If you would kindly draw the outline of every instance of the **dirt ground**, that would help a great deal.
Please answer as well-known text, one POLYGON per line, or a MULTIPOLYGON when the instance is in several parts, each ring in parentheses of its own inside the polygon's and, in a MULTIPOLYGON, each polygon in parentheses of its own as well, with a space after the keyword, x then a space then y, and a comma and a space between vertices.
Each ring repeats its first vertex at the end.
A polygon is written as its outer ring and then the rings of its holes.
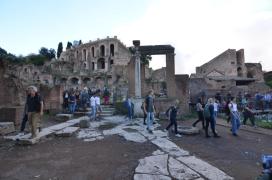
MULTIPOLYGON (((11 142, 7 142, 0 138, 0 180, 29 180, 33 179, 42 180, 63 180, 114 179, 133 179, 134 171, 138 164, 138 160, 149 155, 158 148, 149 142, 143 144, 130 142, 119 136, 106 136, 105 139, 92 142, 85 142, 75 137, 61 138, 51 137, 33 146, 18 146, 11 142)), ((272 141, 270 136, 252 133, 244 131, 240 131, 238 137, 233 137, 228 128, 221 126, 217 126, 217 130, 221 137, 217 139, 212 137, 208 139, 204 137, 203 130, 200 135, 177 137, 171 137, 172 141, 189 152, 217 167, 236 179, 241 180, 247 180, 254 179, 260 174, 262 167, 260 160, 262 154, 272 154, 272 141)), ((179 122, 179 125, 191 125, 192 121, 179 122)), ((162 121, 162 128, 167 126, 167 121, 162 121)))
POLYGON ((138 164, 138 160, 152 154, 156 147, 150 143, 145 143, 141 144, 129 142, 118 136, 109 136, 100 141, 89 142, 85 142, 74 137, 66 138, 52 138, 51 140, 47 140, 33 146, 13 146, 11 143, 1 142, 0 147, 0 180, 29 180, 33 179, 38 180, 89 180, 93 179, 100 180, 114 179, 119 180, 132 179, 133 177, 134 171, 138 164))

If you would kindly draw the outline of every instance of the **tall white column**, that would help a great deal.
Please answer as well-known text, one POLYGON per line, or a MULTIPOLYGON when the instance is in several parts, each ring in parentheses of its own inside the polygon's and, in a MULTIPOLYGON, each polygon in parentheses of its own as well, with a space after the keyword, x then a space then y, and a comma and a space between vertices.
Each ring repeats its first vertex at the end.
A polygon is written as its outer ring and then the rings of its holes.
POLYGON ((140 56, 140 52, 138 51, 138 47, 136 47, 135 50, 136 50, 135 55, 135 97, 137 98, 141 98, 141 67, 140 56))

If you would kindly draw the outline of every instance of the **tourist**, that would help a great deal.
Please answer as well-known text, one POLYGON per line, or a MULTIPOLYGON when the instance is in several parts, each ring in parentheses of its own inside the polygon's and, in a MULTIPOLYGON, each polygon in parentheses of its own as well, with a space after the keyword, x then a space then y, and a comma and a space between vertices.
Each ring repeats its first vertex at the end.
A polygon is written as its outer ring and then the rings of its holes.
POLYGON ((72 90, 70 93, 68 101, 69 103, 69 110, 72 115, 75 111, 76 103, 76 99, 75 92, 72 90))
POLYGON ((109 91, 105 86, 103 96, 104 100, 104 104, 108 105, 109 104, 110 92, 109 91))
POLYGON ((101 117, 102 110, 101 106, 100 97, 100 91, 99 89, 95 95, 95 100, 96 112, 99 112, 97 113, 99 118, 101 117))
POLYGON ((219 100, 215 100, 214 104, 213 102, 214 110, 214 116, 215 120, 216 120, 218 113, 219 106, 218 101, 219 100))
POLYGON ((31 130, 31 138, 35 138, 37 135, 37 127, 40 127, 41 119, 42 114, 43 116, 43 101, 41 97, 37 92, 37 88, 34 86, 30 86, 29 88, 30 92, 30 96, 27 100, 27 105, 28 119, 30 124, 31 130))
POLYGON ((240 119, 238 110, 235 97, 232 97, 230 103, 228 105, 230 111, 231 119, 232 128, 231 129, 233 136, 237 136, 237 132, 240 126, 240 119))
POLYGON ((152 90, 150 90, 148 94, 148 95, 145 100, 144 111, 147 115, 147 131, 148 129, 149 133, 153 133, 152 128, 154 119, 154 115, 156 111, 155 112, 154 102, 153 98, 154 99, 153 95, 154 97, 154 91, 152 90))
POLYGON ((268 91, 267 93, 265 93, 264 97, 265 109, 270 109, 271 95, 268 91))
POLYGON ((95 94, 92 94, 90 100, 91 113, 90 114, 90 120, 96 120, 96 107, 95 94))
POLYGON ((131 99, 130 96, 128 96, 125 103, 125 107, 127 108, 128 115, 128 119, 131 120, 133 119, 133 104, 131 99))
POLYGON ((198 101, 196 105, 196 108, 198 116, 198 120, 194 122, 192 126, 194 127, 196 126, 198 122, 202 122, 202 128, 205 129, 204 118, 203 111, 204 111, 203 107, 203 103, 201 99, 202 98, 198 98, 198 101))
POLYGON ((256 128, 257 126, 255 124, 255 118, 254 113, 252 107, 253 106, 251 106, 248 104, 247 104, 244 109, 243 116, 244 114, 244 118, 243 123, 245 126, 248 118, 249 119, 253 127, 256 128))
POLYGON ((212 98, 209 98, 207 103, 204 108, 204 117, 206 122, 205 131, 206 138, 209 138, 210 136, 208 132, 209 124, 211 124, 211 129, 214 136, 215 138, 220 137, 217 133, 215 129, 215 125, 216 125, 214 117, 214 103, 212 98))
POLYGON ((80 96, 81 92, 78 88, 77 86, 75 93, 76 103, 75 110, 78 110, 80 105, 80 96))
POLYGON ((88 88, 86 87, 84 87, 83 91, 81 93, 80 98, 80 102, 82 103, 80 103, 82 108, 85 110, 86 110, 89 99, 88 88))
POLYGON ((146 121, 147 115, 144 110, 145 103, 145 99, 142 103, 141 108, 143 112, 143 116, 144 114, 143 119, 143 124, 146 125, 146 121))
POLYGON ((230 100, 226 102, 224 108, 225 106, 224 110, 225 108, 225 112, 227 119, 227 123, 229 123, 231 119, 231 116, 229 106, 230 100))
POLYGON ((69 101, 68 103, 69 98, 69 94, 67 90, 66 89, 63 93, 63 106, 64 110, 67 110, 69 105, 69 101))
POLYGON ((180 137, 182 136, 178 133, 177 126, 177 114, 179 107, 178 108, 179 104, 179 100, 176 100, 175 105, 170 107, 166 112, 166 113, 169 118, 170 122, 168 126, 166 127, 166 131, 168 131, 171 126, 174 125, 174 130, 175 136, 180 137))

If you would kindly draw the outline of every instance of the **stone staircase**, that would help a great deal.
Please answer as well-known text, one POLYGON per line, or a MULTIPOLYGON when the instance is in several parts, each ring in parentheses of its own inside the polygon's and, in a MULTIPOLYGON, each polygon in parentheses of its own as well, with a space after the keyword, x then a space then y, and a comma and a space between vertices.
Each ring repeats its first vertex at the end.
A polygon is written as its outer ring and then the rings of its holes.
POLYGON ((104 117, 113 116, 115 111, 115 110, 114 106, 110 105, 101 105, 102 111, 101 116, 104 117))
MULTIPOLYGON (((110 105, 101 105, 102 110, 101 117, 106 117, 113 116, 115 112, 115 110, 114 106, 110 105)), ((89 113, 90 111, 91 113, 91 108, 87 108, 87 109, 86 113, 85 111, 79 111, 74 113, 74 114, 79 115, 88 115, 89 113)))

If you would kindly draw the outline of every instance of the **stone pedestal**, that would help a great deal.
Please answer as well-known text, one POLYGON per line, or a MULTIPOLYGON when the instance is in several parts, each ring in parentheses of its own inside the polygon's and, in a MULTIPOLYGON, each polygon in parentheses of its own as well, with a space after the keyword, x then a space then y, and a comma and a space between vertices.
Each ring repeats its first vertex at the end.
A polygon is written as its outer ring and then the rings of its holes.
POLYGON ((134 105, 134 116, 137 117, 143 117, 143 110, 141 108, 142 103, 144 99, 142 98, 134 98, 136 99, 132 99, 132 101, 134 105))

